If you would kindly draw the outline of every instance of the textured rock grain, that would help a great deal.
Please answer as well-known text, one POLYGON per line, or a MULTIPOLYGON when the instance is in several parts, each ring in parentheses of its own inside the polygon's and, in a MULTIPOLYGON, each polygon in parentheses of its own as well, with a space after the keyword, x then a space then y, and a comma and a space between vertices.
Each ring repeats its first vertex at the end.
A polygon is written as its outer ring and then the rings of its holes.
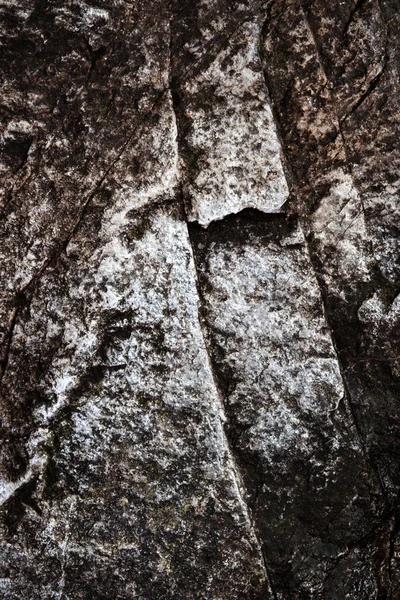
MULTIPOLYGON (((2 586, 8 597, 19 597, 26 585, 33 597, 50 598, 55 591, 62 597, 87 598, 107 596, 109 588, 122 597, 168 597, 197 598, 215 594, 228 599, 231 593, 250 595, 265 586, 265 570, 241 490, 241 485, 222 430, 220 401, 209 364, 199 323, 194 265, 186 225, 174 207, 154 209, 145 223, 146 230, 138 235, 134 225, 143 227, 143 218, 125 225, 118 231, 105 225, 90 256, 85 253, 84 242, 75 239, 73 268, 67 259, 42 281, 42 289, 34 301, 36 323, 30 322, 30 346, 37 347, 41 324, 47 320, 50 326, 40 342, 42 349, 59 337, 59 351, 53 356, 41 385, 41 400, 33 414, 39 427, 27 444, 32 465, 42 465, 42 470, 33 469, 32 477, 40 482, 26 515, 13 514, 14 535, 28 537, 30 543, 28 553, 6 542, 4 551, 11 565, 10 582, 2 586), (124 244, 124 233, 135 231, 134 239, 124 244), (50 575, 48 562, 40 556, 50 556, 55 564, 50 575), (36 583, 31 582, 31 563, 36 564, 36 583), (226 578, 233 581, 228 591, 225 587, 226 578)), ((11 512, 19 498, 24 502, 27 486, 24 482, 10 500, 11 512)), ((23 336, 15 332, 15 344, 23 336)))
POLYGON ((182 160, 182 170, 184 174, 184 187, 188 218, 206 226, 212 221, 251 207, 269 213, 279 212, 288 197, 288 189, 281 162, 281 150, 267 95, 258 52, 258 41, 261 29, 257 22, 250 22, 238 27, 230 38, 228 47, 221 50, 209 66, 192 77, 186 76, 181 91, 180 106, 184 110, 185 130, 185 150, 182 160))
POLYGON ((234 2, 229 0, 115 1, 17 0, 0 3, 1 92, 0 383, 0 597, 11 600, 125 600, 397 600, 400 596, 400 415, 399 122, 400 12, 397 0, 285 0, 234 2))
MULTIPOLYGON (((283 217, 263 218, 254 213, 244 218, 226 220, 223 226, 210 226, 207 237, 198 229, 195 235, 198 240, 206 318, 216 370, 220 374, 228 417, 228 434, 238 458, 251 499, 252 510, 263 541, 279 597, 312 594, 319 597, 322 582, 348 548, 369 532, 379 521, 381 513, 379 485, 364 457, 359 437, 353 423, 336 355, 326 323, 319 289, 301 229, 283 217)), ((338 584, 336 592, 344 596, 346 589, 338 584)))

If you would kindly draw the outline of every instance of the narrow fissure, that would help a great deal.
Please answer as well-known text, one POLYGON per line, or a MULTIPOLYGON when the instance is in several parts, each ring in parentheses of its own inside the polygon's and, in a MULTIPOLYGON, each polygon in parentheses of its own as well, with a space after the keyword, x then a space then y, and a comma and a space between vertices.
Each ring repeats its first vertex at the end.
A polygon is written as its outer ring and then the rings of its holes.
POLYGON ((237 461, 234 449, 227 433, 230 427, 229 419, 226 413, 224 397, 213 362, 205 313, 204 301, 200 284, 198 258, 193 239, 192 228, 198 225, 188 222, 181 171, 179 167, 181 138, 180 119, 181 104, 179 91, 176 85, 176 79, 173 73, 172 59, 173 55, 173 34, 171 17, 170 26, 170 45, 169 84, 176 127, 176 138, 178 161, 178 169, 180 174, 179 189, 178 193, 183 214, 185 218, 195 272, 196 283, 199 306, 199 323, 209 367, 219 401, 221 417, 221 428, 232 467, 232 471, 235 479, 238 493, 249 525, 263 563, 265 579, 269 592, 274 600, 278 599, 274 586, 263 547, 256 530, 248 500, 248 493, 243 480, 241 469, 237 461))
MULTIPOLYGON (((378 465, 376 465, 367 452, 364 436, 351 399, 351 394, 348 385, 346 375, 346 369, 342 363, 340 353, 337 346, 336 333, 331 321, 328 299, 325 292, 325 287, 319 275, 317 267, 318 261, 314 256, 314 252, 307 233, 305 232, 305 238, 310 259, 321 296, 325 319, 331 333, 332 342, 334 346, 337 361, 339 366, 344 387, 346 400, 352 419, 366 462, 370 466, 377 477, 386 506, 386 510, 389 510, 389 503, 378 465)), ((265 32, 270 23, 266 19, 262 28, 259 47, 261 60, 263 65, 263 71, 264 79, 268 94, 271 98, 271 105, 275 123, 282 149, 285 172, 292 199, 291 204, 295 204, 296 200, 298 184, 289 158, 285 149, 285 144, 281 132, 280 119, 275 108, 269 89, 268 73, 264 65, 269 63, 263 52, 265 32)), ((316 42, 314 34, 310 26, 306 12, 302 5, 302 10, 304 14, 315 45, 319 61, 322 67, 321 59, 316 42)), ((299 218, 301 222, 309 216, 309 212, 303 204, 300 208, 299 218)), ((298 212, 298 208, 288 205, 288 211, 298 212)), ((340 123, 338 129, 340 136, 341 134, 340 123)), ((364 212, 364 207, 360 198, 361 205, 364 212)), ((304 229, 304 222, 301 227, 304 229)))

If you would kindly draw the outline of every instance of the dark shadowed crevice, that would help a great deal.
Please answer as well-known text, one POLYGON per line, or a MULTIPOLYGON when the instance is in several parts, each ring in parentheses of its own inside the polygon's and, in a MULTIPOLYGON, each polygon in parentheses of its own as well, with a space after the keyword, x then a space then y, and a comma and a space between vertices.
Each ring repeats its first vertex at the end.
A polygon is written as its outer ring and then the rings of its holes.
MULTIPOLYGON (((305 202, 301 200, 301 195, 298 191, 299 185, 294 169, 291 164, 291 160, 285 148, 285 143, 281 125, 281 120, 272 98, 271 104, 275 122, 282 148, 284 166, 289 188, 291 192, 291 201, 288 207, 288 211, 299 215, 306 233, 305 237, 311 261, 321 294, 321 298, 324 308, 324 315, 331 332, 337 358, 346 392, 347 403, 352 415, 354 426, 356 430, 366 459, 378 477, 387 509, 389 504, 378 466, 372 462, 366 448, 364 435, 352 402, 351 393, 348 386, 346 372, 348 365, 343 363, 337 340, 337 334, 330 315, 330 302, 325 285, 320 276, 318 267, 319 259, 314 250, 307 233, 309 216, 309 210, 305 202)), ((271 98, 268 71, 265 65, 268 65, 268 58, 264 53, 265 36, 270 25, 271 15, 269 11, 262 27, 259 46, 261 59, 264 66, 263 71, 265 84, 271 98)), ((320 64, 323 69, 323 64, 314 33, 308 20, 306 11, 301 4, 312 37, 320 64)), ((341 135, 340 124, 337 134, 341 135)), ((361 198, 361 206, 364 210, 361 198)))
POLYGON ((5 374, 9 360, 10 353, 13 335, 17 322, 20 309, 19 305, 14 309, 8 330, 5 335, 2 341, 3 346, 1 359, 0 364, 1 364, 0 385, 5 374))

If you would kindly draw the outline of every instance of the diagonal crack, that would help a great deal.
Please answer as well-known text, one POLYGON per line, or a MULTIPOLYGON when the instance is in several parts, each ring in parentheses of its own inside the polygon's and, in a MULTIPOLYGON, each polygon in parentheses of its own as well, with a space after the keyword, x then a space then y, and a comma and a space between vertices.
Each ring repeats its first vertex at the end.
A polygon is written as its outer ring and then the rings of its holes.
MULTIPOLYGON (((103 175, 98 181, 82 205, 77 218, 73 226, 64 238, 56 244, 53 250, 29 282, 17 293, 16 298, 32 298, 33 294, 45 273, 50 266, 56 264, 61 254, 65 251, 74 235, 76 234, 86 215, 89 207, 96 195, 112 173, 124 152, 131 142, 139 129, 151 115, 162 100, 168 89, 163 89, 157 96, 151 107, 128 135, 119 150, 116 156, 103 175)), ((18 302, 13 314, 10 326, 6 335, 6 342, 4 355, 0 362, 2 367, 0 375, 0 385, 4 377, 8 365, 14 330, 23 308, 23 304, 18 302)))
POLYGON ((339 122, 340 130, 342 136, 343 142, 346 145, 345 139, 342 131, 341 126, 351 115, 355 113, 362 104, 367 100, 377 87, 384 73, 388 63, 388 57, 386 52, 379 64, 377 72, 374 76, 369 82, 365 91, 361 93, 357 100, 350 106, 350 108, 340 120, 339 122))
MULTIPOLYGON (((275 600, 277 600, 277 598, 263 545, 256 531, 256 526, 252 517, 247 495, 247 491, 243 479, 240 467, 236 458, 232 444, 229 440, 224 427, 224 423, 229 424, 229 420, 226 414, 224 398, 213 363, 212 356, 206 322, 204 305, 199 278, 199 270, 198 259, 194 244, 192 239, 191 228, 186 218, 188 234, 191 246, 191 253, 195 271, 197 293, 199 304, 199 326, 201 331, 209 369, 212 376, 214 385, 219 401, 219 413, 221 416, 221 428, 225 446, 230 460, 232 472, 236 483, 237 493, 239 499, 251 532, 256 542, 258 550, 262 559, 266 580, 268 584, 270 593, 275 600)), ((182 197, 182 205, 184 205, 182 197)))
MULTIPOLYGON (((387 496, 378 466, 372 460, 368 454, 363 434, 353 405, 350 391, 347 384, 346 375, 336 343, 336 337, 334 327, 330 321, 326 295, 324 286, 320 278, 315 264, 313 252, 307 235, 304 235, 308 255, 320 293, 324 317, 330 332, 336 358, 340 371, 345 393, 345 398, 360 445, 366 463, 377 477, 381 493, 387 508, 388 504, 387 496)), ((290 160, 287 155, 280 131, 280 119, 274 107, 273 103, 271 103, 272 112, 282 149, 284 170, 291 195, 295 197, 297 185, 296 177, 291 167, 290 160)), ((261 30, 259 45, 260 58, 263 65, 269 64, 264 54, 264 40, 271 16, 268 12, 261 30)), ((314 34, 312 30, 303 6, 301 8, 303 12, 315 46, 318 60, 326 79, 327 79, 316 42, 314 34)), ((269 98, 270 96, 268 75, 264 66, 262 70, 269 98)), ((360 196, 360 204, 364 215, 366 213, 360 196)), ((341 135, 339 121, 338 123, 338 129, 341 135)), ((354 186, 355 186, 354 177, 351 173, 354 186)), ((303 222, 300 227, 304 229, 303 222)), ((302 216, 307 218, 308 214, 302 216)), ((343 144, 344 140, 342 135, 343 144)))
POLYGON ((361 11, 364 6, 367 2, 369 0, 356 0, 355 4, 351 10, 348 18, 343 28, 343 34, 345 37, 348 33, 349 28, 354 19, 354 18, 359 11, 361 11))

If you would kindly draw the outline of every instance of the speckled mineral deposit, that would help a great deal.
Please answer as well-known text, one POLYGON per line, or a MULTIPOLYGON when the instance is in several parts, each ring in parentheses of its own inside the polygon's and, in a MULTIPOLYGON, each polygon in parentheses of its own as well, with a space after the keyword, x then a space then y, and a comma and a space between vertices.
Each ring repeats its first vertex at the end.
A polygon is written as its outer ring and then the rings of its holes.
POLYGON ((199 0, 5 0, 0 3, 0 118, 1 122, 0 321, 0 599, 11 600, 396 600, 400 599, 400 44, 400 6, 398 0, 199 0))

